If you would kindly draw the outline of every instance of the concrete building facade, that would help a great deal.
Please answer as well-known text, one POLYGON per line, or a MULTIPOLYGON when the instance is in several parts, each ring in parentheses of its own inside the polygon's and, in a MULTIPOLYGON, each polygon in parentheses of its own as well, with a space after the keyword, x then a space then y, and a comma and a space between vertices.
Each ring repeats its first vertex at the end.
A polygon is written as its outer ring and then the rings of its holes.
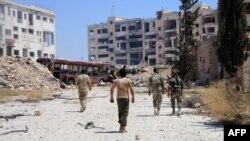
POLYGON ((55 30, 56 32, 55 25, 55 13, 49 10, 48 10, 33 6, 27 6, 15 3, 5 0, 0 0, 0 56, 12 56, 29 57, 34 60, 38 58, 44 57, 53 58, 55 57, 56 49, 55 30))
MULTIPOLYGON (((176 38, 180 33, 183 14, 179 14, 179 12, 172 12, 165 10, 160 11, 156 12, 156 17, 147 19, 138 18, 132 19, 127 19, 115 17, 110 17, 106 23, 96 24, 88 26, 88 52, 90 61, 95 61, 110 62, 116 64, 120 64, 137 65, 144 61, 151 65, 160 64, 165 64, 179 59, 178 54, 178 50, 176 47, 176 38)), ((207 5, 201 4, 197 4, 191 10, 195 10, 200 7, 199 11, 201 16, 196 20, 196 24, 193 31, 196 39, 202 41, 210 38, 213 36, 215 36, 218 30, 217 17, 217 11, 212 9, 207 5)))

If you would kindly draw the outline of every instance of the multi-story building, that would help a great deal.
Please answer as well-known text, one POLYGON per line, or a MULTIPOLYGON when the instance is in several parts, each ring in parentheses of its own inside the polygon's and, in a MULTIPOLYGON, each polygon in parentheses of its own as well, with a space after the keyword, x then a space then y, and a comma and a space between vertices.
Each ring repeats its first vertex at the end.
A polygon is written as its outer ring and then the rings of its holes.
MULTIPOLYGON (((116 64, 121 64, 136 65, 141 63, 142 61, 147 60, 149 65, 162 64, 178 60, 178 50, 176 47, 176 38, 180 32, 181 28, 182 14, 178 12, 172 12, 165 10, 156 12, 157 17, 153 18, 145 19, 138 18, 134 19, 128 19, 113 17, 108 18, 108 22, 106 23, 91 25, 88 26, 88 45, 89 61, 99 61, 110 62, 116 64)), ((200 7, 200 16, 197 18, 194 30, 193 31, 196 39, 200 41, 206 40, 212 36, 215 36, 218 30, 217 17, 217 11, 212 9, 207 5, 201 4, 197 4, 191 10, 195 10, 200 7)))
POLYGON ((24 57, 29 57, 35 60, 38 58, 45 57, 54 58, 56 50, 55 31, 55 13, 51 11, 37 7, 33 6, 27 6, 15 3, 5 0, 0 0, 0 56, 12 56, 14 55, 24 57))

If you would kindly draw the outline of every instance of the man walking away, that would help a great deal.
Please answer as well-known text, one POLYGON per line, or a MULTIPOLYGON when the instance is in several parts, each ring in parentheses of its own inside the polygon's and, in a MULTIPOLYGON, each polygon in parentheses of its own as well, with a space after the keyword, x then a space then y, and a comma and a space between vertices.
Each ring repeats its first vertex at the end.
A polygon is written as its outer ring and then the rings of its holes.
POLYGON ((81 70, 81 75, 78 76, 76 80, 76 85, 78 88, 79 98, 81 107, 80 110, 81 112, 85 111, 86 107, 87 100, 88 90, 90 91, 92 88, 91 80, 90 80, 89 76, 85 74, 85 70, 81 70))
POLYGON ((178 76, 176 72, 172 72, 171 77, 172 77, 169 81, 169 86, 171 87, 169 87, 171 94, 171 98, 170 96, 171 101, 172 111, 172 115, 176 114, 175 113, 175 99, 177 100, 178 110, 177 116, 180 116, 181 112, 182 102, 181 96, 182 98, 183 83, 179 76, 178 76))
POLYGON ((129 95, 128 91, 130 90, 131 95, 132 97, 131 102, 134 103, 134 91, 132 85, 132 81, 128 78, 126 78, 126 71, 125 69, 121 69, 119 72, 119 73, 121 77, 120 79, 115 79, 111 87, 110 94, 110 102, 113 103, 114 103, 114 99, 113 95, 115 87, 117 87, 117 96, 118 114, 119 121, 118 122, 120 123, 120 127, 119 131, 122 133, 128 132, 126 131, 128 112, 129 114, 129 95))
POLYGON ((162 101, 162 97, 164 93, 164 82, 162 77, 159 73, 158 68, 154 67, 154 70, 153 68, 154 73, 149 79, 149 87, 148 85, 149 91, 149 95, 151 95, 151 90, 153 93, 153 101, 154 111, 154 115, 158 115, 159 117, 159 114, 161 106, 162 101))

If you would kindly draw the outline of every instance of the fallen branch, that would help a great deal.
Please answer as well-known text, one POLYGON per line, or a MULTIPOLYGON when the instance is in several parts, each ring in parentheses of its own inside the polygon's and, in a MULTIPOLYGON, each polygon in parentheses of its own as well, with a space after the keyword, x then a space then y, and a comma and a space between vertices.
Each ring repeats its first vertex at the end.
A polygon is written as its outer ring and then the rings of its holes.
POLYGON ((27 133, 28 132, 28 128, 27 125, 25 130, 17 130, 11 131, 4 133, 0 134, 0 136, 5 135, 12 133, 21 132, 27 133))
POLYGON ((89 122, 85 125, 84 125, 81 123, 76 123, 79 125, 83 127, 85 127, 85 129, 98 128, 104 130, 106 129, 102 127, 98 127, 94 125, 94 122, 89 122))
POLYGON ((6 120, 7 121, 10 119, 14 119, 21 116, 29 116, 31 115, 18 114, 14 114, 12 115, 4 116, 0 116, 0 120, 2 118, 6 120))

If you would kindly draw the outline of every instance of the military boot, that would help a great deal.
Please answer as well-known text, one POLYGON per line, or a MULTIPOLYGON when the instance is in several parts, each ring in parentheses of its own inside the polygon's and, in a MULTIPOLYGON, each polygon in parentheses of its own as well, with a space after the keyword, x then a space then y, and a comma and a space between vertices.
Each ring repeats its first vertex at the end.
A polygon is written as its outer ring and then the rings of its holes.
POLYGON ((127 133, 126 126, 121 125, 121 128, 120 133, 127 133))
POLYGON ((157 115, 157 108, 154 108, 154 115, 157 115))
POLYGON ((180 116, 181 114, 181 109, 179 107, 178 110, 177 116, 180 116))
POLYGON ((172 111, 172 115, 175 115, 175 108, 173 108, 172 111))
POLYGON ((157 109, 157 111, 156 115, 159 116, 160 110, 161 109, 157 109))

